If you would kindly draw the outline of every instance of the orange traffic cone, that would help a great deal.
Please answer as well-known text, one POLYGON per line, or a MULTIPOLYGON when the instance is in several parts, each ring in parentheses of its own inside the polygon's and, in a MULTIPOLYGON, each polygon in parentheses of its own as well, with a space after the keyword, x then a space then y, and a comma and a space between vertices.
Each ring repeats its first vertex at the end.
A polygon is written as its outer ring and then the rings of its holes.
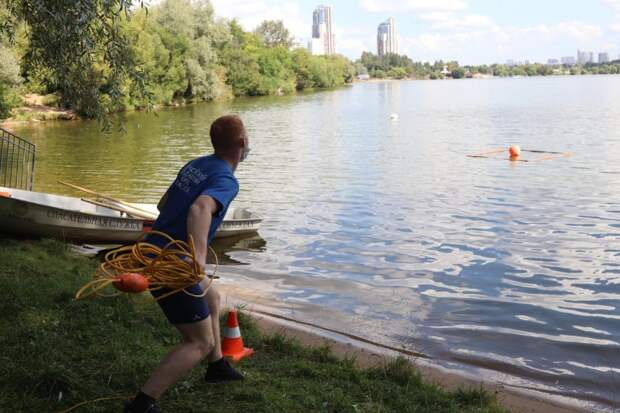
POLYGON ((234 309, 229 311, 229 313, 222 343, 222 349, 223 355, 231 358, 235 362, 237 362, 244 358, 253 354, 254 350, 250 348, 244 347, 243 341, 241 335, 237 318, 237 313, 234 309))

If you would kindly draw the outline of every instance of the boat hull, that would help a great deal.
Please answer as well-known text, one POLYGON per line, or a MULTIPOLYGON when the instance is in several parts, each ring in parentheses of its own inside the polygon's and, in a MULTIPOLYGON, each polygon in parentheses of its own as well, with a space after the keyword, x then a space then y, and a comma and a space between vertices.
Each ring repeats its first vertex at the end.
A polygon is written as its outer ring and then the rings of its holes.
MULTIPOLYGON (((136 241, 146 232, 151 230, 153 221, 129 217, 115 210, 86 203, 77 198, 73 198, 0 187, 0 193, 6 194, 0 197, 0 233, 14 236, 33 237, 49 237, 76 242, 101 243, 131 243, 136 241)), ((216 234, 216 238, 252 234, 258 231, 261 220, 244 210, 232 210, 229 219, 224 221, 216 234), (235 214, 243 218, 234 219, 235 214)))

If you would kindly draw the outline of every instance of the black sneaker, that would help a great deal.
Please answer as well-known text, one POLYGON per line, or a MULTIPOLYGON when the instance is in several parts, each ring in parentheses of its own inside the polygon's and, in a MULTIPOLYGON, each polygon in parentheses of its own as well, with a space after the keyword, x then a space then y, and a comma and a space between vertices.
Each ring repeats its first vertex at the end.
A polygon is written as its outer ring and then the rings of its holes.
POLYGON ((160 413, 160 411, 154 403, 147 406, 146 410, 139 411, 132 408, 133 403, 129 401, 126 401, 124 407, 123 413, 160 413))
POLYGON ((205 376, 205 380, 209 383, 218 383, 230 381, 237 381, 244 380, 244 376, 232 367, 228 361, 224 357, 216 362, 210 363, 207 369, 205 376))

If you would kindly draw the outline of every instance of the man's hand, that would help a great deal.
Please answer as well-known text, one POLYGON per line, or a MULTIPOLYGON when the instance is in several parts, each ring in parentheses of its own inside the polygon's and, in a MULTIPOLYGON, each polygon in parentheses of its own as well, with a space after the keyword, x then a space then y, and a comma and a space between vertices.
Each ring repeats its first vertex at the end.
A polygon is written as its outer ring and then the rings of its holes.
MULTIPOLYGON (((206 263, 203 263, 199 261, 196 261, 199 267, 201 272, 206 274, 206 263)), ((189 257, 184 257, 183 260, 190 265, 194 266, 194 260, 193 260, 189 257)))

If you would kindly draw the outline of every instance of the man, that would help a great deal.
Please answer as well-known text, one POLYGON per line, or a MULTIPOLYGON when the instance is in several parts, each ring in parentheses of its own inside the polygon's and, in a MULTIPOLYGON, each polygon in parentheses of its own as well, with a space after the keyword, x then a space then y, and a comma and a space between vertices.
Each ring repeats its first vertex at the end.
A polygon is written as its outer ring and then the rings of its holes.
MULTIPOLYGON (((158 204, 160 214, 153 229, 166 233, 175 239, 187 241, 190 234, 194 240, 197 262, 204 267, 207 257, 207 248, 224 217, 229 206, 238 193, 239 186, 234 174, 238 164, 246 158, 250 150, 248 137, 241 119, 236 116, 223 116, 212 123, 210 135, 215 154, 198 158, 185 165, 180 171, 176 179, 158 204)), ((171 350, 160 363, 132 402, 126 405, 125 413, 159 413, 155 401, 172 385, 184 376, 205 357, 209 363, 205 378, 209 382, 240 380, 244 377, 233 369, 223 357, 221 351, 219 324, 219 310, 220 298, 218 292, 211 286, 205 298, 196 298, 182 292, 177 293, 157 301, 168 319, 182 335, 182 342, 171 350)), ((207 283, 206 279, 202 284, 197 284, 187 289, 194 294, 201 294, 207 283)), ((168 291, 153 291, 156 297, 168 291)), ((149 242, 157 243, 154 236, 149 242)))

